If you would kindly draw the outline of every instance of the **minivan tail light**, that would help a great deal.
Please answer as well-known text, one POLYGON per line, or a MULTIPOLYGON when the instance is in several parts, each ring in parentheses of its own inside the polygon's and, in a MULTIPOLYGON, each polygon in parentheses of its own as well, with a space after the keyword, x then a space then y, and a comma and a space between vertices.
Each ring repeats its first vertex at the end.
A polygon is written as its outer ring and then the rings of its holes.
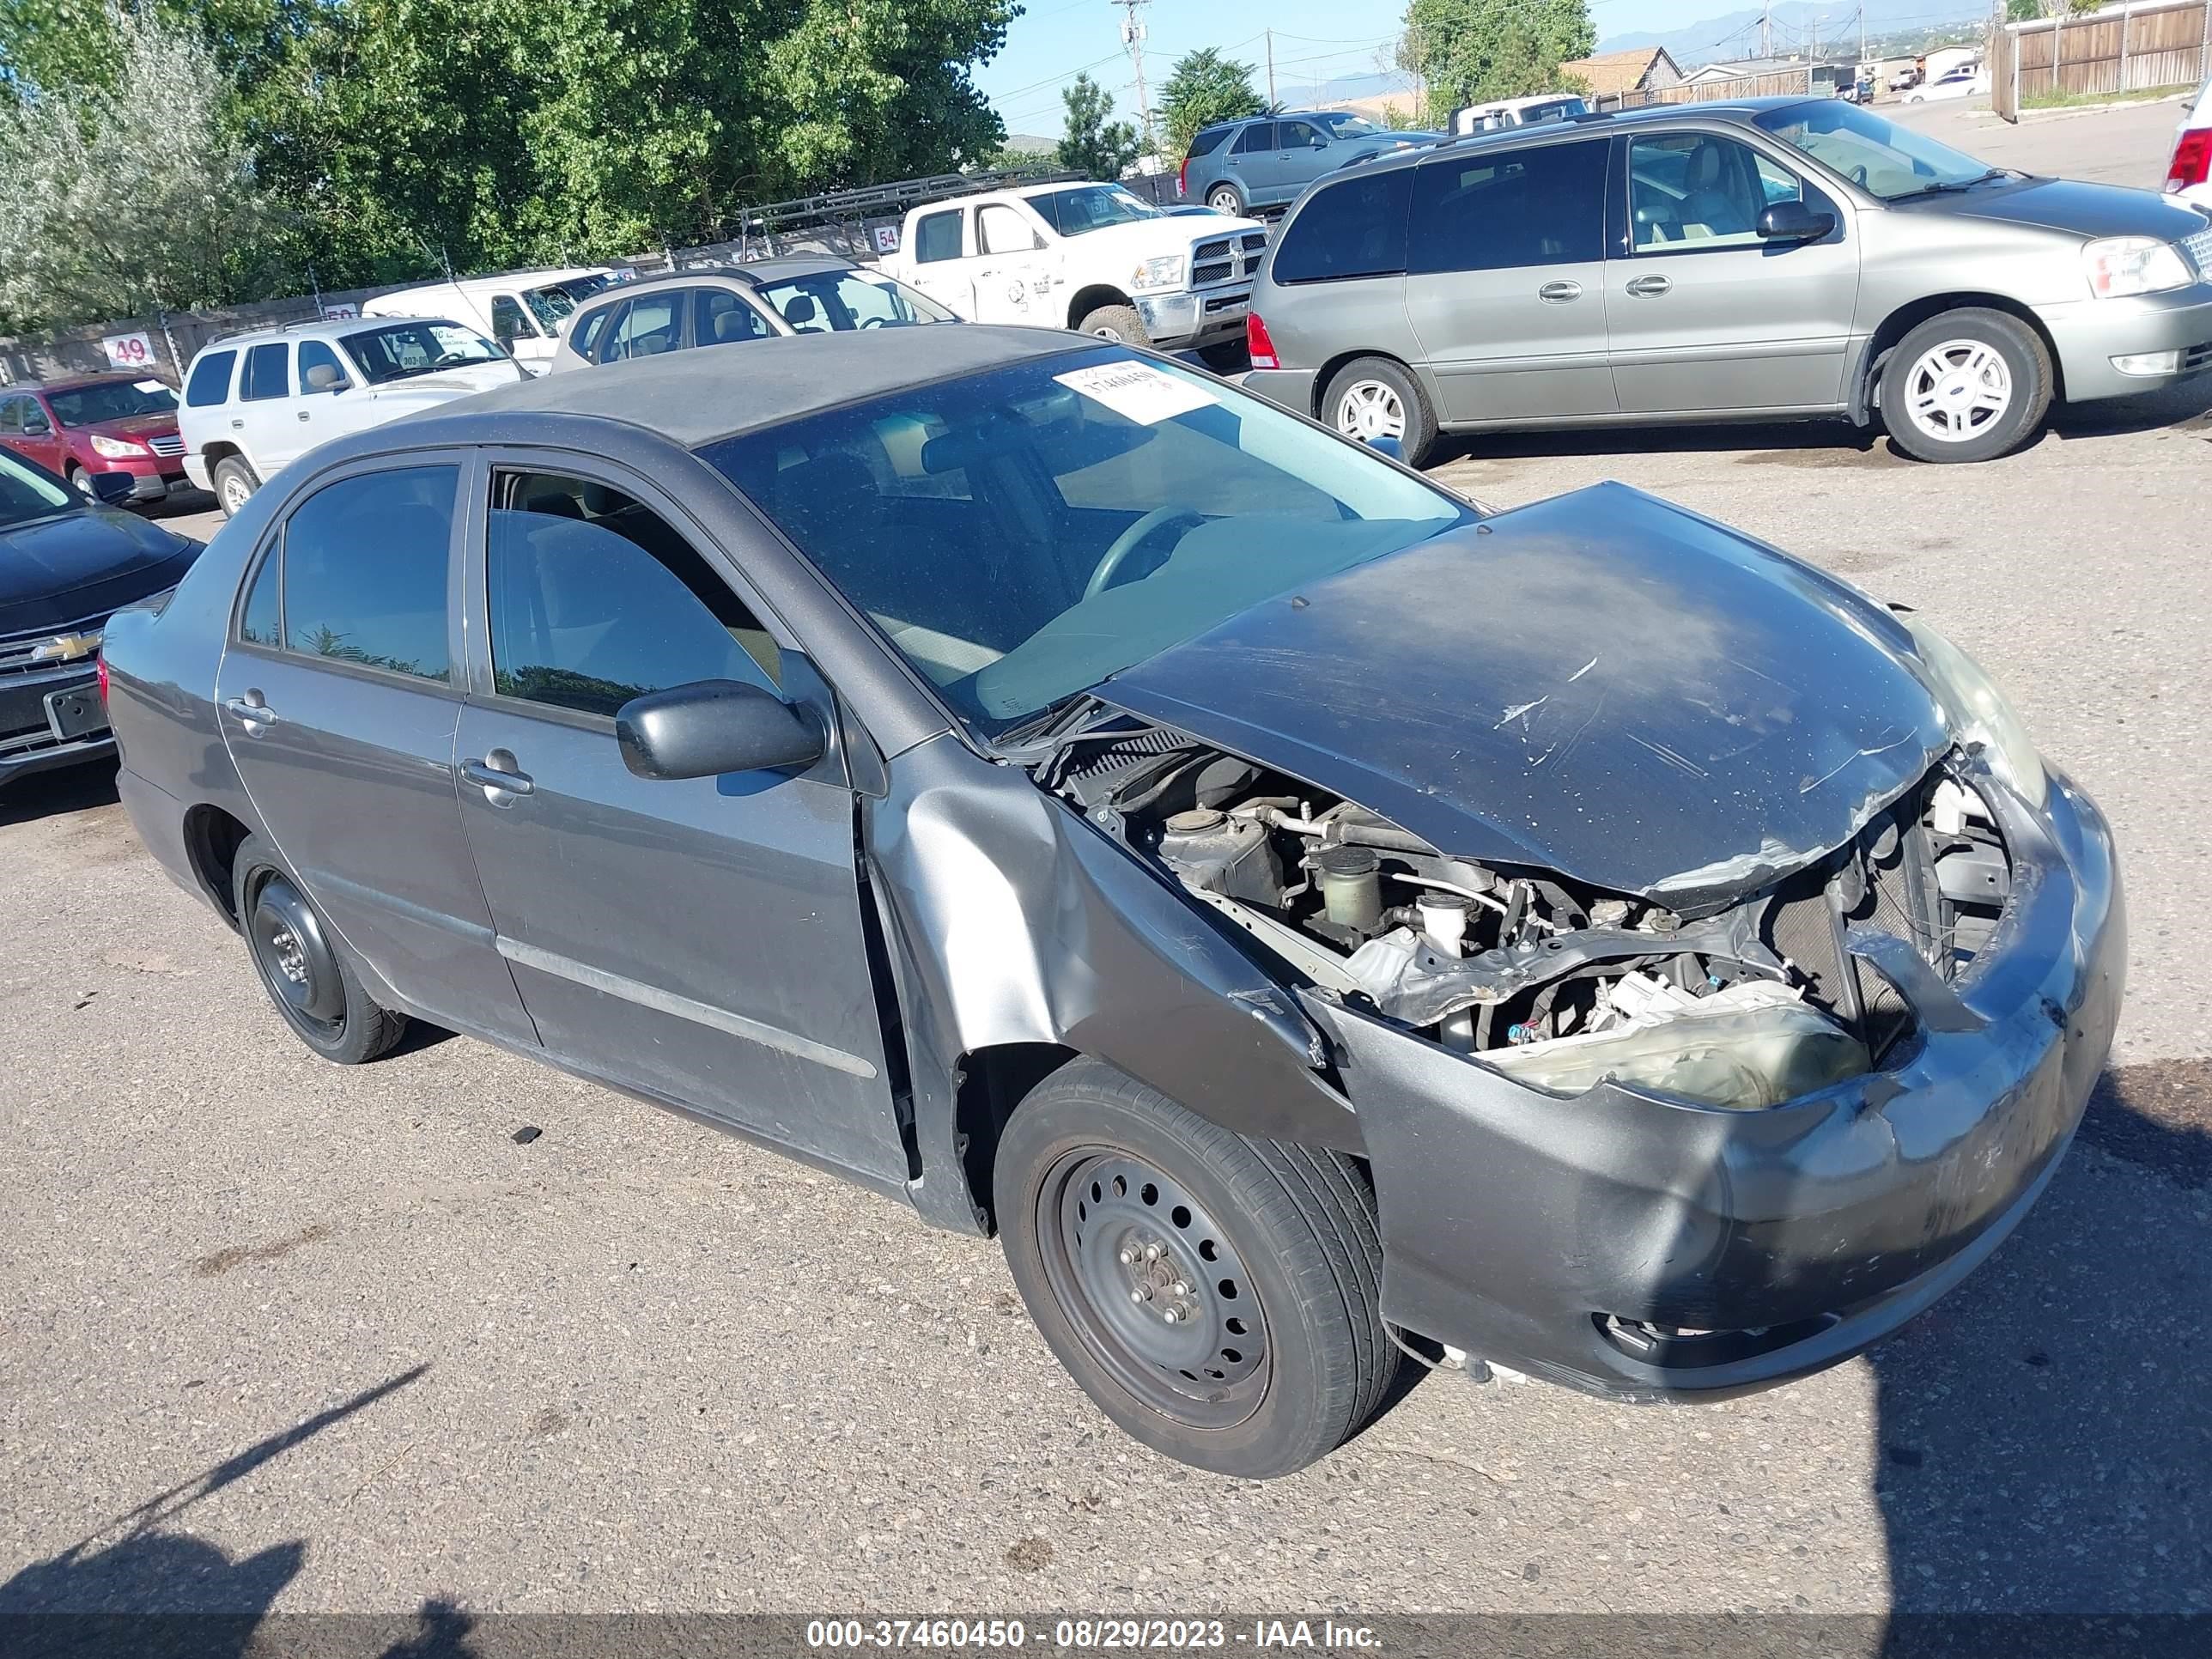
POLYGON ((2212 182, 2212 127, 2191 129, 2182 133, 2176 146, 2165 187, 2169 193, 2212 182))
POLYGON ((1187 187, 1189 157, 1187 155, 1179 168, 1176 184, 1176 192, 1179 199, 1187 196, 1187 187))
POLYGON ((1279 356, 1263 319, 1255 312, 1248 312, 1246 319, 1246 332, 1248 353, 1251 367, 1255 369, 1277 369, 1280 367, 1279 356))

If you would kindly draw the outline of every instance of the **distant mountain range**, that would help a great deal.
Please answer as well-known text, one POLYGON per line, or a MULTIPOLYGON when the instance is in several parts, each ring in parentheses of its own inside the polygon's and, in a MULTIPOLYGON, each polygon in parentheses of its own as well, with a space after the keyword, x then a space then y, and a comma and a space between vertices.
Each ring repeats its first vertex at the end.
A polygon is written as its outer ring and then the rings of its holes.
MULTIPOLYGON (((1755 8, 1710 17, 1675 30, 1627 33, 1601 40, 1597 49, 1601 52, 1662 46, 1683 69, 1710 62, 1753 58, 1760 53, 1763 11, 1755 8)), ((1776 56, 1798 52, 1816 41, 1826 46, 1857 40, 1860 6, 1838 0, 1811 4, 1806 0, 1785 0, 1771 8, 1771 48, 1776 56)), ((1864 32, 1870 37, 1889 34, 1903 28, 1978 21, 1990 15, 1989 0, 1865 0, 1864 32)))

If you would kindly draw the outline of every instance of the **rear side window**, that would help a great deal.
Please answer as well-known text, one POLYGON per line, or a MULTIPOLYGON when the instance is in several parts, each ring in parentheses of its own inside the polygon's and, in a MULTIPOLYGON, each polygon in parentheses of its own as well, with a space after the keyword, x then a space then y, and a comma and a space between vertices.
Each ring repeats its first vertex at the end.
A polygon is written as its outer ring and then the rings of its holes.
POLYGON ((1402 273, 1407 270, 1408 210, 1414 174, 1412 169, 1401 168, 1374 176, 1352 179, 1322 187, 1306 201, 1285 232, 1273 256, 1273 280, 1289 284, 1402 273))
POLYGON ((592 355, 598 338, 605 328, 609 319, 619 307, 616 305, 608 305, 592 311, 574 325, 569 337, 570 345, 575 353, 588 359, 592 355))
POLYGON ((272 648, 281 646, 281 557, 274 553, 262 561, 240 617, 240 634, 242 640, 272 648))
POLYGON ((253 346, 247 353, 240 395, 244 401, 283 398, 288 394, 288 362, 290 347, 284 342, 277 342, 253 346))
POLYGON ((1414 170, 1407 270, 1415 273, 1502 269, 1598 261, 1602 256, 1605 182, 1609 141, 1601 139, 1437 158, 1414 170))
POLYGON ((194 365, 186 390, 185 402, 188 406, 201 407, 220 404, 227 400, 237 354, 234 349, 207 353, 194 365))
POLYGON ((284 532, 283 642, 293 652, 439 682, 449 679, 447 592, 450 542, 458 469, 445 465, 401 469, 346 477, 318 491, 293 513, 284 532))
POLYGON ((0 433, 20 434, 23 428, 23 416, 27 400, 21 398, 0 400, 0 433))
POLYGON ((1249 154, 1273 150, 1276 147, 1276 124, 1269 121, 1255 122, 1243 131, 1232 149, 1233 154, 1249 154))
POLYGON ((962 252, 961 213, 956 210, 924 216, 916 224, 914 258, 917 264, 958 258, 962 252))
POLYGON ((1208 155, 1219 147, 1234 129, 1227 125, 1200 130, 1194 135, 1188 154, 1190 158, 1194 159, 1208 155))

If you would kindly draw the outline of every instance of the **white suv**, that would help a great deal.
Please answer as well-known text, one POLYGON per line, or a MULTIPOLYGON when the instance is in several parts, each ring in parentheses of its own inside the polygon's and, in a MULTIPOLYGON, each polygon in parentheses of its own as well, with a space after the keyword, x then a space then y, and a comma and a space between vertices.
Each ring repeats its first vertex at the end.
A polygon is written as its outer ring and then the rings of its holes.
POLYGON ((474 331, 446 319, 333 319, 236 335, 212 343, 196 354, 188 370, 179 417, 185 471, 195 486, 213 490, 227 516, 235 512, 260 483, 295 458, 322 443, 457 398, 527 377, 511 357, 474 331))

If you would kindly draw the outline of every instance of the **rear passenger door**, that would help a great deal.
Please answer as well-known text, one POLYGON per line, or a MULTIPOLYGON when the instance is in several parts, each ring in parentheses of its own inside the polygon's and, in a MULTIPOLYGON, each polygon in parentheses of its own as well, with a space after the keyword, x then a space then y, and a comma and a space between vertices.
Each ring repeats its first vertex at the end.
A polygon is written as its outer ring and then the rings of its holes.
POLYGON ((834 734, 835 703, 805 659, 788 650, 708 556, 696 525, 646 482, 584 462, 555 473, 541 453, 493 460, 489 502, 470 536, 468 614, 474 618, 467 704, 460 721, 463 817, 499 941, 547 1049, 588 1071, 730 1123, 897 1190, 908 1178, 862 920, 853 797, 836 746, 802 775, 760 772, 679 781, 642 780, 626 769, 616 740, 614 714, 633 696, 703 679, 746 680, 806 708, 834 734))
POLYGON ((1415 169, 1407 251, 1407 313, 1435 386, 1442 419, 1455 424, 1606 415, 1618 409, 1607 357, 1608 295, 1604 258, 1605 191, 1611 143, 1605 138, 1500 148, 1483 146, 1460 155, 1448 149, 1415 169))
POLYGON ((292 404, 291 344, 282 340, 252 345, 245 353, 237 404, 231 412, 230 428, 264 483, 309 446, 307 412, 292 404))
POLYGON ((325 919, 396 992, 434 1018, 516 1042, 534 1040, 511 975, 494 946, 491 921, 465 839, 453 765, 459 702, 453 626, 452 541, 466 474, 462 456, 434 453, 357 469, 314 489, 274 527, 243 590, 217 678, 218 719, 228 749, 261 822, 325 919))
POLYGON ((1224 177, 1239 186, 1247 207, 1273 203, 1279 195, 1275 151, 1278 124, 1272 120, 1255 121, 1238 132, 1223 158, 1224 177))

